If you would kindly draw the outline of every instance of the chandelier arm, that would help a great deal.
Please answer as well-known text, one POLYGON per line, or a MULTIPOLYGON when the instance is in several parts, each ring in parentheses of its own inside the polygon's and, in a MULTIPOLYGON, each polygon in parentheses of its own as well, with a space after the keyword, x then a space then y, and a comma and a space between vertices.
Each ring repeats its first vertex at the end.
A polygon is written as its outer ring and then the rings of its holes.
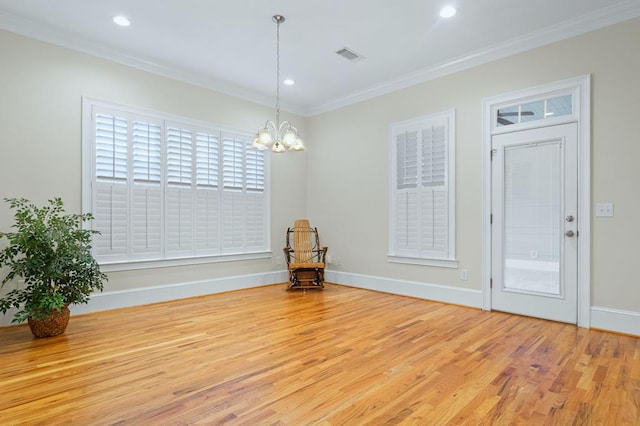
POLYGON ((285 120, 278 126, 278 132, 281 137, 283 135, 285 131, 290 130, 297 134, 298 132, 296 128, 289 122, 285 120))

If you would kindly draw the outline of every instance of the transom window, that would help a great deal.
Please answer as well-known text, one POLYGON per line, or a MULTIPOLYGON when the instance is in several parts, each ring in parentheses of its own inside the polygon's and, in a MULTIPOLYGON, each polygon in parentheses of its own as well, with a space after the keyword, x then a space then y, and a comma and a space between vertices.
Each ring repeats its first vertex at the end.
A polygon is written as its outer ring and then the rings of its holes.
POLYGON ((499 127, 550 119, 565 116, 573 115, 573 97, 571 93, 550 98, 523 102, 518 104, 501 107, 496 110, 495 126, 499 127))

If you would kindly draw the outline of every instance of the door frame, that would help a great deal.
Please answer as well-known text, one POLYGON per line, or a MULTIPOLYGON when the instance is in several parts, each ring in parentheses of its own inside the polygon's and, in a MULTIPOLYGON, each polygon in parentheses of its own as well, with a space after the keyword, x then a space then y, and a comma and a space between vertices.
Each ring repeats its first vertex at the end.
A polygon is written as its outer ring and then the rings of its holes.
POLYGON ((591 122, 590 112, 591 108, 590 94, 591 88, 591 75, 577 77, 527 89, 515 91, 482 99, 483 115, 483 271, 482 278, 483 310, 492 311, 491 290, 491 274, 492 268, 491 213, 492 199, 491 150, 492 138, 494 134, 518 131, 569 122, 578 122, 578 208, 577 213, 578 221, 577 326, 586 328, 590 328, 591 288, 590 268, 591 178, 590 134, 591 122), (498 107, 532 100, 549 98, 559 93, 569 93, 573 95, 574 102, 572 115, 519 124, 494 129, 495 115, 498 107))

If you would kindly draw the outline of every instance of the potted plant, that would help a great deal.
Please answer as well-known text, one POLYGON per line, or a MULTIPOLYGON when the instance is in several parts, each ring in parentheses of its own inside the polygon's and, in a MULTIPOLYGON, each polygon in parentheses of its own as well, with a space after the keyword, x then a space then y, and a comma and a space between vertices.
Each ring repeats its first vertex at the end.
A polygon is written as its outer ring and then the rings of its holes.
POLYGON ((6 275, 2 280, 0 287, 4 287, 9 283, 19 283, 19 285, 0 297, 0 311, 5 315, 10 308, 17 308, 12 323, 28 322, 35 337, 48 337, 63 334, 69 319, 69 304, 87 303, 92 292, 103 289, 103 284, 107 279, 91 253, 91 236, 99 232, 82 228, 82 223, 93 218, 91 214, 66 214, 61 198, 50 199, 47 205, 39 207, 23 198, 4 199, 14 211, 14 224, 15 232, 0 232, 0 247, 6 237, 8 244, 0 250, 0 274, 5 267, 6 275))

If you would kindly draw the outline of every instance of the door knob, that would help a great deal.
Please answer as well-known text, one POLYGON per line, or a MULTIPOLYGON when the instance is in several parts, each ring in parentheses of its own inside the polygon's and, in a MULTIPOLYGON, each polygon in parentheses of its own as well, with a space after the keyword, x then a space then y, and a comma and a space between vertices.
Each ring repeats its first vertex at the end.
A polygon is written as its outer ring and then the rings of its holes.
POLYGON ((570 230, 568 231, 566 231, 565 235, 568 237, 573 237, 575 235, 574 231, 570 230))
POLYGON ((574 216, 570 215, 566 217, 566 221, 569 222, 573 222, 574 220, 574 216))

